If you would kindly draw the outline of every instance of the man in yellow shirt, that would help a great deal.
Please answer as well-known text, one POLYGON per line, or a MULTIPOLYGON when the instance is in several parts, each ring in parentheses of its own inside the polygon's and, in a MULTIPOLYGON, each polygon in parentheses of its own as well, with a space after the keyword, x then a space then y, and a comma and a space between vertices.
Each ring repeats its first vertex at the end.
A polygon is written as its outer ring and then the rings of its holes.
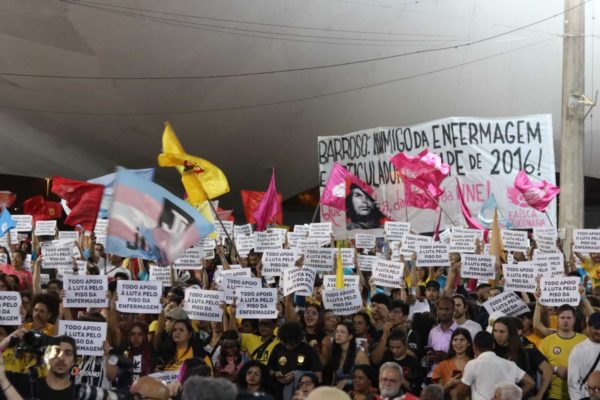
MULTIPOLYGON (((587 339, 587 336, 574 332, 575 318, 575 309, 569 305, 561 305, 557 311, 557 332, 548 336, 541 341, 540 350, 547 359, 553 370, 554 374, 552 378, 547 398, 557 400, 569 398, 567 382, 568 372, 568 361, 570 353, 575 345, 587 339)), ((538 301, 536 306, 541 307, 538 301)))
POLYGON ((251 359, 259 361, 266 365, 274 347, 279 343, 279 339, 275 336, 276 320, 266 319, 261 319, 259 322, 259 335, 243 333, 241 333, 241 348, 251 359))

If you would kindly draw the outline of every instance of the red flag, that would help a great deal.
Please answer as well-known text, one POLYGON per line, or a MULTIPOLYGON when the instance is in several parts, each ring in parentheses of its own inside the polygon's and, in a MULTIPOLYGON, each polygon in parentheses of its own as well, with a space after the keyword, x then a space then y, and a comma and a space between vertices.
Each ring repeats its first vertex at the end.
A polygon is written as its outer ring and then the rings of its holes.
POLYGON ((12 206, 16 199, 16 194, 13 193, 9 191, 0 191, 0 209, 5 208, 9 208, 12 206))
POLYGON ((260 202, 257 208, 253 213, 254 218, 256 222, 256 230, 260 231, 264 230, 267 224, 274 221, 276 216, 282 212, 282 207, 280 199, 276 190, 275 177, 275 171, 273 167, 272 176, 267 190, 260 202))
POLYGON ((235 221, 235 217, 232 214, 234 210, 225 210, 219 207, 217 207, 217 214, 220 219, 226 221, 224 220, 231 221, 235 221))
POLYGON ((80 225, 85 229, 89 231, 93 231, 95 226, 97 217, 100 209, 100 205, 104 189, 104 185, 90 183, 82 181, 78 181, 56 176, 52 180, 52 192, 64 199, 71 210, 65 221, 66 224, 73 226, 80 225))
MULTIPOLYGON (((265 192, 253 191, 245 190, 241 190, 241 194, 244 211, 245 218, 248 223, 255 224, 256 222, 253 213, 258 207, 261 201, 265 194, 265 192)), ((283 214, 281 210, 275 217, 275 222, 278 224, 283 224, 283 214)), ((282 196, 278 192, 277 196, 277 200, 280 204, 282 201, 282 196)))
POLYGON ((28 199, 23 202, 23 209, 25 214, 32 215, 33 221, 57 219, 61 217, 62 213, 62 208, 59 202, 46 201, 42 196, 35 196, 28 199))
POLYGON ((395 156, 390 160, 396 168, 404 183, 405 191, 405 198, 407 205, 419 208, 426 208, 437 209, 437 201, 444 192, 440 185, 445 178, 449 175, 450 169, 449 165, 442 162, 440 156, 434 153, 430 153, 429 149, 425 149, 415 156, 410 156, 400 153, 395 156))

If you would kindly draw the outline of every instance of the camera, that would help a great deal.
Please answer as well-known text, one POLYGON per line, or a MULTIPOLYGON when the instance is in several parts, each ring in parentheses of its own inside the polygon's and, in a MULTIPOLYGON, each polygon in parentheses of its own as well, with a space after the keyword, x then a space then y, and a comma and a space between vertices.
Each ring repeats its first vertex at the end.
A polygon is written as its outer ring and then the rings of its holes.
POLYGON ((23 353, 27 353, 36 355, 40 361, 47 347, 53 345, 60 344, 52 337, 47 335, 40 331, 34 330, 26 331, 21 339, 16 335, 11 338, 10 345, 15 348, 16 354, 18 358, 23 353))

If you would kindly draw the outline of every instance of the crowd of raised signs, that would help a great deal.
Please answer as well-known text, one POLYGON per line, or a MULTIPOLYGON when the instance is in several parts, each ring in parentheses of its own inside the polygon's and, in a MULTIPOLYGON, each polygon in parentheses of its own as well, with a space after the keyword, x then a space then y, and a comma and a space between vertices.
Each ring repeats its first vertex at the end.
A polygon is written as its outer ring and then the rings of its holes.
POLYGON ((383 237, 356 230, 348 241, 333 241, 330 222, 252 232, 251 225, 218 224, 219 238, 204 239, 170 266, 158 266, 152 261, 119 257, 104 252, 106 222, 99 219, 94 233, 57 231, 56 220, 33 223, 25 217, 1 239, 0 256, 0 381, 5 398, 121 398, 124 393, 139 399, 180 398, 188 399, 249 397, 299 400, 309 398, 398 399, 579 399, 600 397, 600 230, 575 230, 572 243, 564 243, 554 228, 500 231, 502 252, 493 251, 493 240, 481 230, 456 228, 443 232, 437 239, 412 232, 408 223, 386 222, 383 237), (65 371, 71 384, 56 387, 65 371), (60 337, 55 341, 41 334, 60 337))

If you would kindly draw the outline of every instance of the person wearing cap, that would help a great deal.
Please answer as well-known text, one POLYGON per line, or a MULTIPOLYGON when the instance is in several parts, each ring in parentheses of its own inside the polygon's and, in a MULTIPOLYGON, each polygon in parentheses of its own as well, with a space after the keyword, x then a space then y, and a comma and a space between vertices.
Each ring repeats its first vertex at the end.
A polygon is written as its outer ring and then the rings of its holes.
POLYGON ((426 298, 431 302, 437 302, 437 301, 440 297, 440 284, 436 280, 432 280, 426 283, 426 298))
POLYGON ((575 346, 570 353, 568 363, 568 388, 570 399, 580 399, 587 396, 586 389, 586 382, 593 371, 600 371, 600 312, 595 312, 589 316, 588 323, 588 331, 589 337, 575 346))

